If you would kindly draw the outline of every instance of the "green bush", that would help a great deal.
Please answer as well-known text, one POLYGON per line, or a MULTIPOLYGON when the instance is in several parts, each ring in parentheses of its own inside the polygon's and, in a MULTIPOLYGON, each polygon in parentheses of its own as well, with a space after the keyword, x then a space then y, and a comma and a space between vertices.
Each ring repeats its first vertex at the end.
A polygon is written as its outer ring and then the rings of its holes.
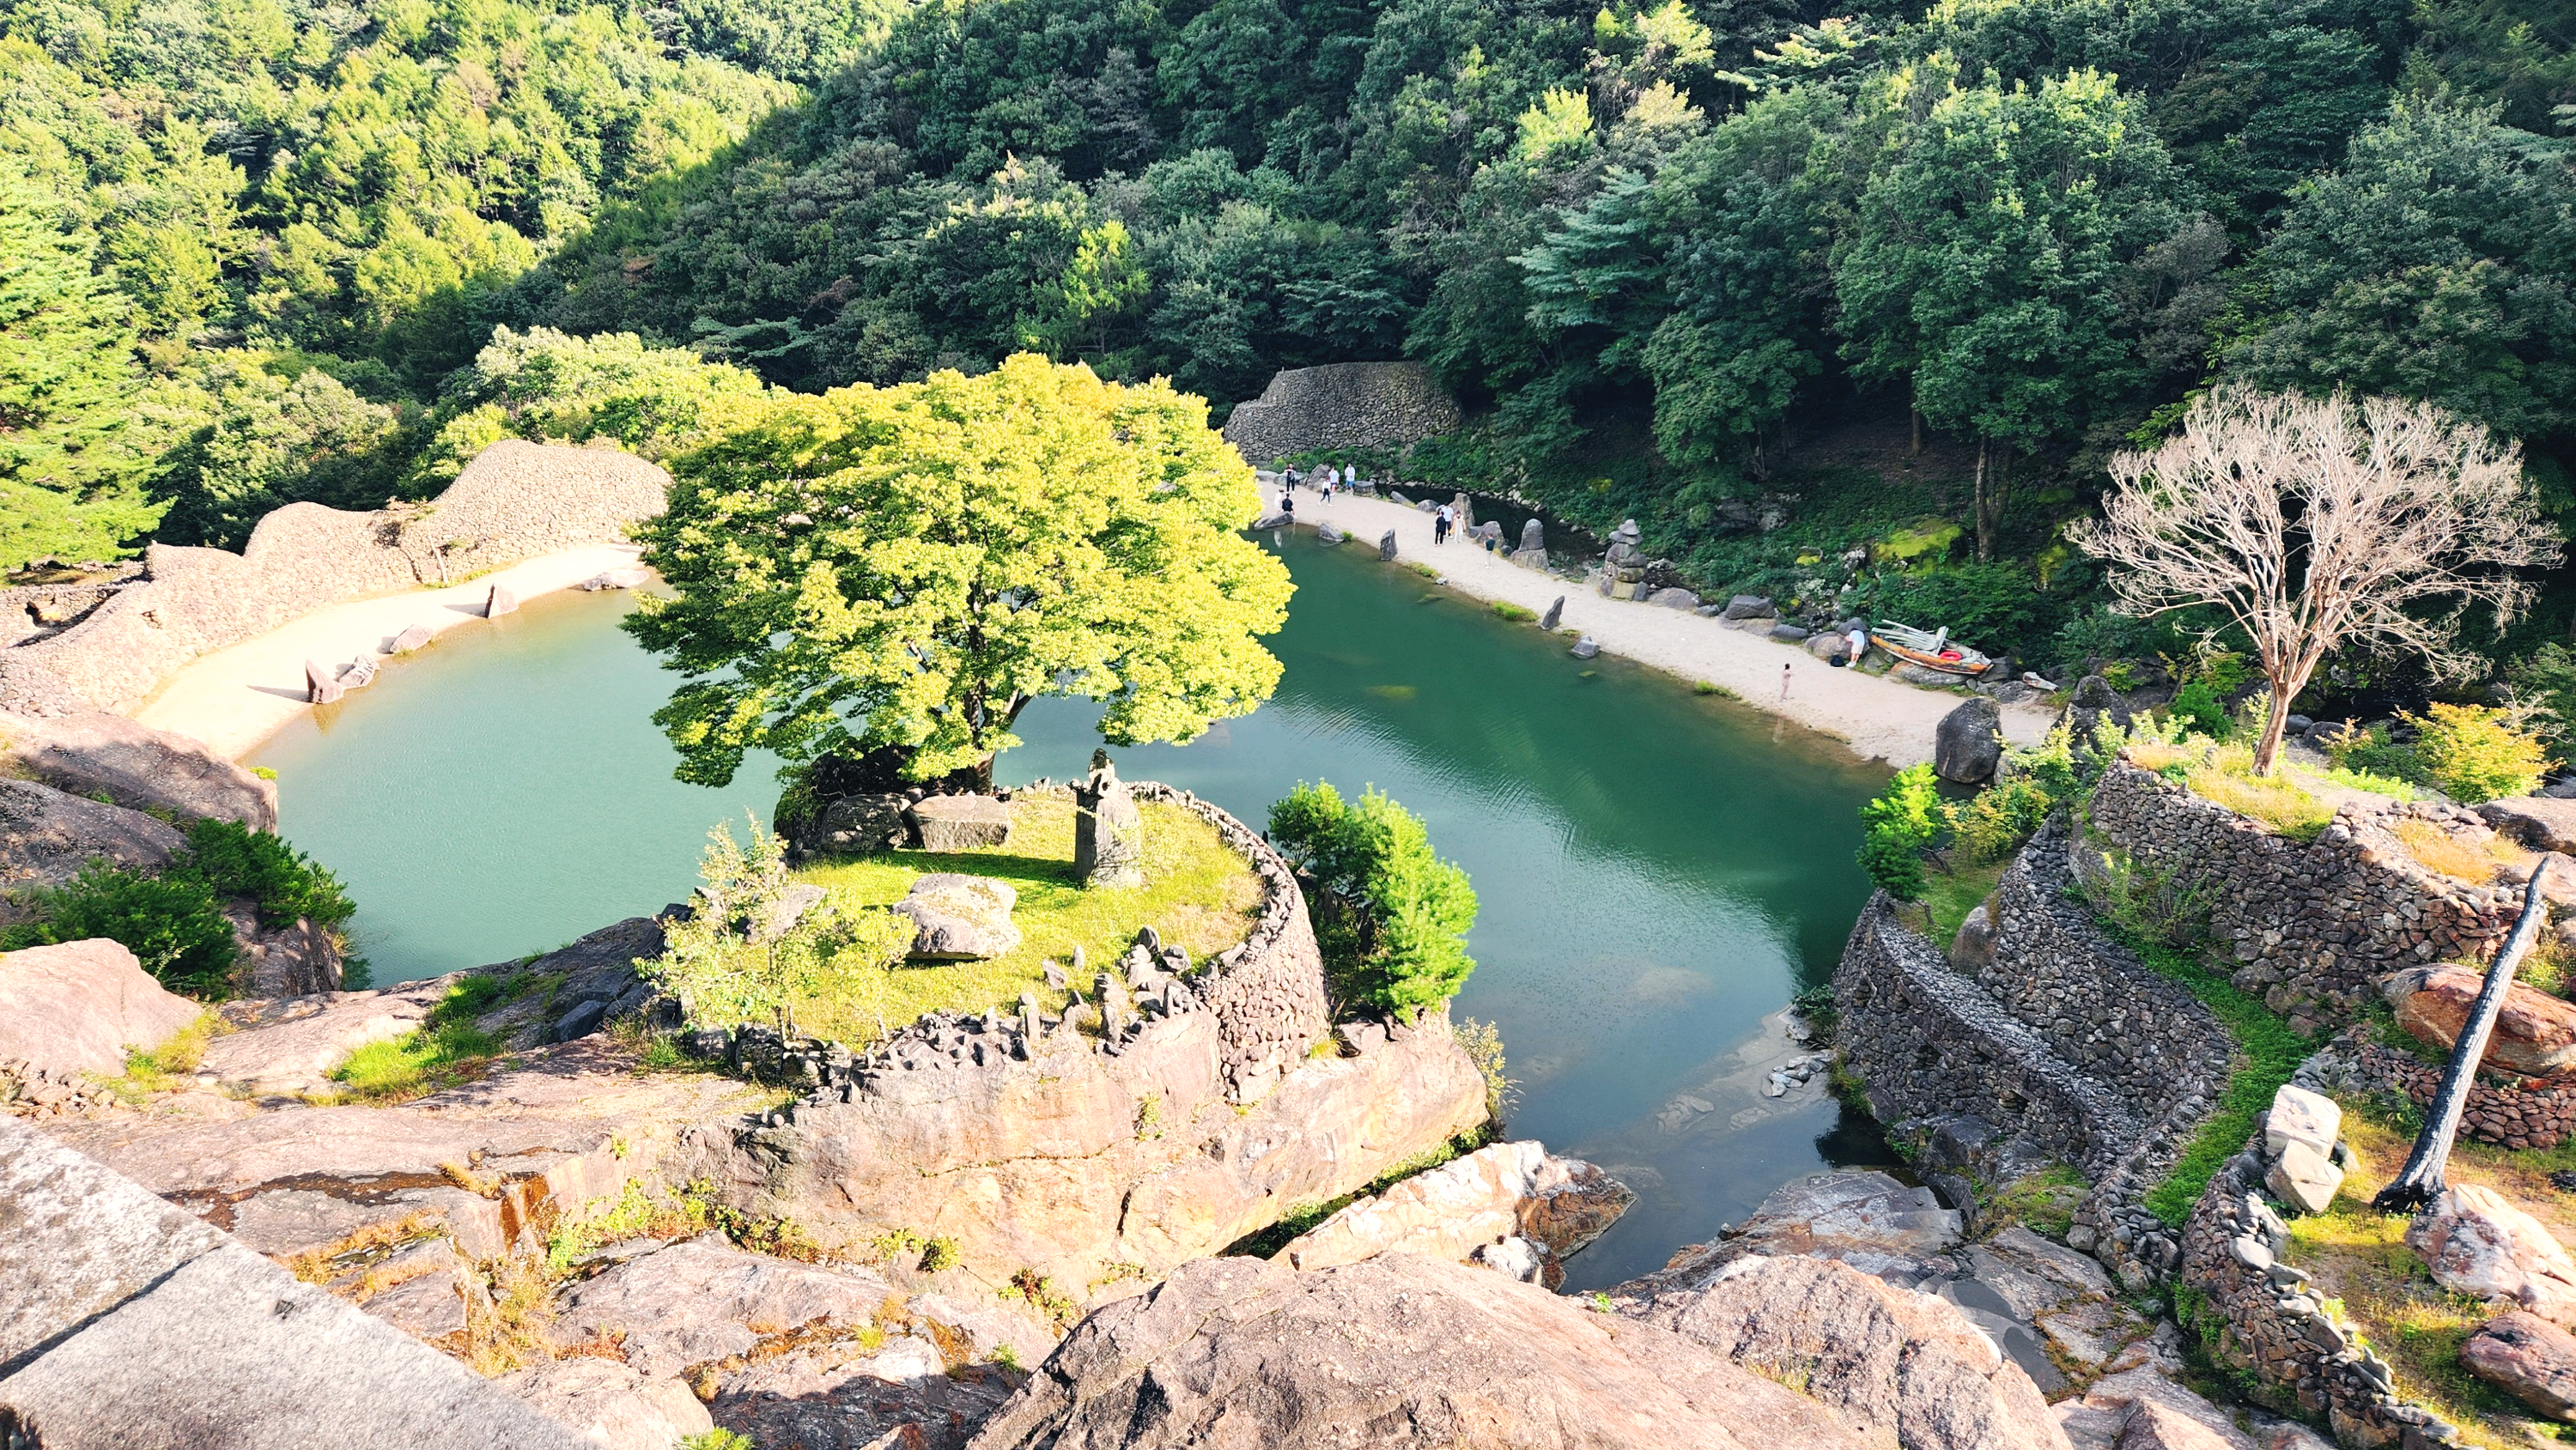
POLYGON ((303 918, 325 928, 339 928, 354 914, 354 906, 335 876, 273 833, 251 829, 233 821, 209 819, 196 822, 187 829, 188 855, 170 874, 190 873, 203 880, 217 899, 247 898, 256 904, 261 924, 275 928, 303 918))
POLYGON ((1865 837, 1857 859, 1876 885, 1898 900, 1919 900, 1924 888, 1922 853, 1931 845, 1943 812, 1933 771, 1930 764, 1919 764, 1897 773, 1885 793, 1860 807, 1865 837))
POLYGON ((2503 710, 2489 707, 2432 703, 2423 716, 2404 716, 2420 733, 2414 753, 2435 784, 2458 801, 2470 803, 2528 794, 2536 788, 2549 763, 2542 741, 2503 710))
POLYGON ((1300 784, 1272 807, 1269 824, 1273 842, 1325 889, 1334 902, 1319 913, 1318 936, 1336 994, 1346 1006, 1365 1005, 1411 1018, 1453 997, 1475 967, 1463 940, 1477 917, 1477 900, 1464 870, 1435 856, 1422 821, 1373 787, 1355 805, 1344 802, 1330 783, 1300 784))
POLYGON ((131 950, 144 968, 170 990, 197 997, 221 996, 239 954, 232 928, 205 882, 176 868, 158 877, 93 860, 62 888, 37 892, 32 902, 36 918, 0 932, 0 951, 105 937, 119 942, 131 950))
POLYGON ((2017 774, 1983 791, 1966 802, 1945 802, 1941 816, 1953 835, 1955 853, 1968 865, 1993 861, 2007 855, 2039 828, 2056 802, 2047 787, 2037 778, 2017 774))

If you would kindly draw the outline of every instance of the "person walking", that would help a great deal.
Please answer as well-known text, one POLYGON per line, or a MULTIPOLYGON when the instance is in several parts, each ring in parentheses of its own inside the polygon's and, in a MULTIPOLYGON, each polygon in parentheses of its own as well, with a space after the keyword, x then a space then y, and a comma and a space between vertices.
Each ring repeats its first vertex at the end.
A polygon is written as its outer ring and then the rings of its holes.
POLYGON ((1784 701, 1788 699, 1790 694, 1792 665, 1784 662, 1780 685, 1780 698, 1784 701))
POLYGON ((1435 514, 1435 545, 1444 544, 1451 531, 1454 521, 1454 510, 1452 505, 1445 503, 1439 506, 1435 514))

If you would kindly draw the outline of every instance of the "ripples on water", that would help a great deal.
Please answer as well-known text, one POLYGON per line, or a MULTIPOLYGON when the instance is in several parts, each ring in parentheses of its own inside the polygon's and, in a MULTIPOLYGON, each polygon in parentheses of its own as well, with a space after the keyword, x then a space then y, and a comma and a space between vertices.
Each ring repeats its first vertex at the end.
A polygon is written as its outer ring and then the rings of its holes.
MULTIPOLYGON (((1639 1207, 1570 1266, 1570 1287, 1599 1287, 1659 1265, 1675 1245, 1705 1239, 1782 1181, 1832 1162, 1885 1162, 1876 1131, 1810 1087, 1777 1101, 1761 1097, 1758 1063, 1789 1050, 1764 1024, 1799 988, 1824 980, 1868 887, 1854 862, 1857 807, 1885 778, 1832 743, 1612 659, 1575 662, 1557 641, 1376 563, 1371 549, 1321 549, 1308 534, 1286 545, 1300 590, 1275 648, 1287 670, 1275 701, 1191 744, 1121 751, 1123 773, 1184 785, 1254 822, 1296 781, 1329 779, 1349 794, 1373 783, 1427 819, 1436 846, 1471 872, 1482 906, 1471 946, 1480 963, 1455 1012, 1499 1024, 1522 1095, 1510 1131, 1611 1166, 1641 1191, 1639 1207)), ((671 683, 615 626, 626 597, 576 594, 531 601, 519 615, 449 635, 345 704, 296 723, 256 757, 279 771, 284 829, 347 881, 362 910, 355 924, 381 984, 524 954, 685 895, 708 827, 766 811, 776 792, 764 761, 719 793, 672 782, 673 756, 648 719, 671 683)), ((1025 745, 1000 762, 1004 781, 1079 774, 1096 742, 1086 702, 1042 701, 1022 716, 1025 745)))

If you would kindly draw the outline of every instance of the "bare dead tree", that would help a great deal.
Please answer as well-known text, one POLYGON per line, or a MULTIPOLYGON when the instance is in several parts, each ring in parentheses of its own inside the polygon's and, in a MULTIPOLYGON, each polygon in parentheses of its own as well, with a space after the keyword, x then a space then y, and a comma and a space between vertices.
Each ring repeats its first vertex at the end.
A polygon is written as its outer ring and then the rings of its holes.
POLYGON ((2112 489, 2101 520, 2073 531, 2081 548, 2112 565, 2110 581, 2121 612, 2144 617, 2205 604, 2222 608, 2253 641, 2269 684, 2269 715, 2254 757, 2259 774, 2274 770, 2291 704, 2325 656, 2348 643, 2414 651, 2440 676, 2464 676, 2476 658, 2454 646, 2461 615, 2481 603, 2505 623, 2528 604, 2533 588, 2512 570, 2558 563, 2560 542, 2522 481, 2519 449, 2427 402, 2272 394, 2233 384, 2193 403, 2178 434, 2151 452, 2123 452, 2111 460, 2112 489))
POLYGON ((2496 956, 2458 1036, 2428 1112, 2427 1119, 2401 1172, 2373 1198, 2372 1207, 2382 1213, 2413 1212, 2428 1205, 2444 1191, 2447 1159, 2485 1051, 2520 963, 2534 944, 2547 918, 2544 879, 2563 859, 2554 852, 2540 856, 2526 884, 2526 900, 2514 926, 2496 956))

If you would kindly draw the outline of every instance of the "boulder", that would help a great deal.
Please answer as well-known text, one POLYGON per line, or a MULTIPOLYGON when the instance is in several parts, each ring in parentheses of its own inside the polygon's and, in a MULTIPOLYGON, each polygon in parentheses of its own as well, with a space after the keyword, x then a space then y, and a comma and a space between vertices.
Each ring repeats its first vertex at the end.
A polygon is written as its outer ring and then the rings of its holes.
POLYGON ((1146 1294, 1110 1305, 1089 1317, 970 1443, 976 1450, 1177 1450, 1181 1447, 1368 1446, 1391 1450, 1486 1446, 1529 1450, 1620 1445, 1628 1450, 1856 1449, 1864 1442, 1819 1405, 1662 1327, 1604 1318, 1570 1300, 1484 1270, 1402 1254, 1300 1274, 1280 1262, 1226 1257, 1188 1262, 1146 1294))
POLYGON ((1933 1188, 1908 1187, 1881 1171, 1821 1173, 1774 1190, 1738 1230, 1714 1243, 1682 1247, 1662 1270, 1623 1285, 1621 1291, 1643 1295, 1700 1287, 1722 1266, 1752 1255, 1806 1255, 1855 1262, 1873 1271, 1895 1264, 1918 1263, 1952 1251, 1962 1240, 1966 1220, 1959 1210, 1943 1208, 1933 1188))
POLYGON ((1565 600, 1565 596, 1557 596, 1540 618, 1539 625, 1541 630, 1552 633, 1556 630, 1562 617, 1565 600))
POLYGON ((2576 1262, 2539 1221, 2491 1189, 2470 1183, 2450 1187, 2407 1228, 2406 1243, 2422 1258, 2435 1282, 2444 1288, 2482 1298, 2502 1299, 2563 1325, 2576 1318, 2576 1262))
POLYGON ((329 931, 304 918, 279 928, 261 928, 255 907, 245 900, 229 904, 224 912, 233 925, 241 960, 235 974, 248 996, 262 998, 299 996, 340 990, 344 980, 345 964, 338 939, 329 931))
POLYGON ((1780 623, 1772 626, 1767 632, 1767 637, 1776 642, 1795 644, 1801 644, 1810 638, 1811 632, 1803 626, 1786 623, 1780 623))
POLYGON ((2140 1399, 2129 1406, 2115 1442, 2115 1450, 2240 1450, 2234 1442, 2214 1428, 2175 1409, 2152 1400, 2140 1399))
MULTIPOLYGON (((92 858, 103 858, 116 866, 155 871, 185 846, 185 838, 171 826, 142 812, 73 795, 35 781, 0 779, 0 893, 20 897, 29 890, 53 888, 69 882, 92 858)), ((5 903, 0 903, 0 919, 12 919, 5 903)))
POLYGON ((2473 1374, 2503 1389, 2542 1414, 2561 1421, 2576 1421, 2576 1334, 2532 1313, 2516 1311, 2487 1322, 2461 1345, 2458 1357, 2473 1374))
POLYGON ((2278 1155, 2292 1142, 2303 1142, 2321 1154, 2330 1156, 2340 1132, 2340 1107, 2327 1097, 2292 1083, 2278 1087, 2266 1118, 2265 1139, 2267 1154, 2278 1155))
POLYGON ((56 717, 0 716, 0 768, 83 797, 104 794, 115 804, 136 810, 163 808, 184 817, 233 820, 257 830, 276 829, 276 787, 187 736, 149 727, 120 715, 92 712, 56 717))
POLYGON ((1731 621, 1750 619, 1769 619, 1777 617, 1777 607, 1769 597, 1746 594, 1731 596, 1719 617, 1731 621))
POLYGON ((830 1269, 756 1254, 735 1247, 720 1234, 710 1233, 629 1260, 566 1290, 559 1299, 551 1334, 564 1347, 611 1338, 621 1344, 625 1363, 648 1377, 676 1375, 696 1366, 751 1352, 764 1339, 827 1323, 869 1325, 893 1290, 883 1278, 865 1271, 830 1269))
POLYGON ((451 980, 443 978, 381 991, 324 994, 229 1005, 223 1010, 237 1029, 210 1040, 198 1067, 199 1076, 245 1096, 319 1094, 334 1088, 327 1075, 359 1047, 414 1031, 451 989, 451 980))
POLYGON ((403 655, 423 648, 429 644, 433 637, 431 631, 424 625, 412 625, 399 632, 390 642, 386 652, 395 655, 403 655))
POLYGON ((336 703, 345 696, 345 688, 341 683, 336 669, 319 661, 308 659, 304 665, 307 703, 318 706, 336 703))
POLYGON ((788 1351, 721 1375, 712 1410, 719 1423, 764 1447, 799 1447, 803 1450, 958 1450, 1028 1376, 990 1363, 945 1368, 936 1347, 916 1334, 892 1336, 872 1354, 847 1340, 788 1351))
POLYGON ((1992 964, 1995 958, 1999 937, 1987 903, 1982 902, 1968 913, 1955 937, 1948 954, 1952 965, 1965 973, 1973 974, 1992 964))
POLYGON ((2098 725, 2105 721, 2124 729, 2132 722, 2132 713, 2127 703, 2101 675, 2086 675, 2078 683, 2058 722, 2067 727, 2072 742, 2078 749, 2091 750, 2098 725))
POLYGON ((915 959, 937 961, 985 959, 1003 955, 1019 946, 1022 934, 1009 918, 1016 901, 1016 891, 1005 883, 989 878, 953 873, 929 873, 915 880, 906 898, 892 909, 914 920, 918 931, 910 954, 915 959))
POLYGON ((1653 591, 1644 601, 1651 605, 1679 610, 1696 610, 1700 604, 1700 597, 1693 591, 1677 587, 1669 587, 1653 591))
MULTIPOLYGON (((2554 1078, 2576 1073, 2576 1005, 2516 981, 2508 990, 2480 1065, 2482 1070, 2537 1078, 2554 1078)), ((2483 971, 2445 963, 2401 970, 2382 980, 2382 994, 2394 1009, 2398 1025, 2419 1039, 2447 1050, 2456 1042, 2484 983, 2483 971)))
POLYGON ((604 571, 586 580, 579 586, 586 592, 629 590, 640 587, 651 579, 650 571, 639 566, 604 571))
POLYGON ((516 612, 520 602, 514 590, 504 585, 495 584, 490 588, 487 598, 485 615, 487 619, 500 617, 516 612))
POLYGON ((1597 657, 1600 652, 1600 646, 1588 633, 1580 636, 1570 651, 1574 658, 1587 660, 1597 657))
POLYGON ((2345 1176, 2343 1169, 2332 1162, 2327 1153, 2303 1141, 2291 1141, 2273 1158, 2264 1181, 2267 1189, 2295 1211, 2306 1214, 2320 1214, 2328 1210, 2345 1176))
POLYGON ((1969 1450, 2066 1450, 2067 1442, 2035 1383, 1951 1303, 1894 1286, 1849 1265, 1814 1258, 1756 1256, 1729 1263, 1698 1290, 1657 1294, 1631 1312, 1644 1325, 1671 1330, 1758 1374, 1801 1386, 1804 1394, 1872 1443, 1969 1450))
POLYGON ((900 791, 886 791, 846 796, 823 802, 818 809, 794 819, 780 819, 778 828, 802 854, 867 853, 902 847, 911 840, 910 799, 900 791))
POLYGON ((500 1378, 496 1385, 607 1450, 668 1450, 684 1437, 704 1434, 716 1428, 707 1409, 685 1383, 675 1377, 649 1378, 623 1363, 599 1357, 583 1356, 553 1361, 500 1378))
POLYGON ((1941 778, 1956 784, 1980 784, 1992 779, 2003 751, 2000 707, 1995 700, 1978 695, 1967 700, 1944 716, 1936 728, 1935 771, 1941 778))
POLYGON ((113 1076, 123 1073, 127 1049, 154 1049, 199 1018, 204 1008, 163 988, 122 944, 106 939, 91 939, 0 954, 0 1061, 19 1059, 58 1077, 84 1072, 113 1076))
POLYGON ((924 852, 953 853, 1007 844, 1013 821, 1008 803, 988 795, 934 795, 913 803, 908 813, 924 852))
POLYGON ((2576 800, 2541 797, 2517 797, 2484 802, 2472 808, 2493 827, 2530 849, 2576 854, 2576 800))
POLYGON ((1463 1263, 1508 1239, 1527 1239, 1543 1252, 1548 1267, 1598 1238, 1634 1200, 1635 1194, 1594 1164, 1548 1154, 1536 1140, 1493 1145, 1408 1179, 1378 1195, 1347 1205, 1272 1256, 1302 1270, 1356 1262, 1387 1252, 1403 1252, 1463 1263))
POLYGON ((1346 541, 1347 535, 1331 523, 1327 521, 1318 523, 1316 530, 1317 543, 1329 546, 1334 546, 1346 541))
POLYGON ((1801 643, 1808 653, 1819 659, 1829 660, 1847 654, 1848 646, 1846 639, 1838 634, 1828 632, 1808 635, 1801 643))
POLYGON ((1390 527, 1383 535, 1378 546, 1380 562, 1394 562, 1398 556, 1397 538, 1396 531, 1390 527))

